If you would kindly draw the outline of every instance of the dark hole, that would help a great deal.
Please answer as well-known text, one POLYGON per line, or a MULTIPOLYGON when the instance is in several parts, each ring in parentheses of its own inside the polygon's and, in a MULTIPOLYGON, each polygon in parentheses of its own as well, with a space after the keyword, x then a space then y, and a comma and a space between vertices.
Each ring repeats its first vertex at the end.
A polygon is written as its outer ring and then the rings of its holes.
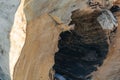
POLYGON ((113 5, 110 10, 112 13, 120 11, 120 7, 117 5, 113 5))
MULTIPOLYGON (((54 68, 56 72, 56 74, 60 74, 61 75, 68 80, 89 80, 93 77, 91 76, 87 76, 92 73, 92 72, 97 70, 97 66, 101 66, 103 62, 106 57, 108 51, 108 47, 107 38, 105 33, 100 26, 96 21, 96 16, 98 16, 99 12, 97 14, 96 12, 88 15, 79 15, 79 11, 74 11, 72 16, 72 20, 71 24, 75 24, 75 30, 74 30, 70 32, 66 31, 66 32, 61 33, 60 38, 61 36, 61 40, 59 40, 59 46, 58 44, 59 50, 55 56, 55 63, 54 68), (91 20, 92 18, 92 22, 91 24, 91 20)), ((59 80, 58 78, 57 80, 59 80)))

